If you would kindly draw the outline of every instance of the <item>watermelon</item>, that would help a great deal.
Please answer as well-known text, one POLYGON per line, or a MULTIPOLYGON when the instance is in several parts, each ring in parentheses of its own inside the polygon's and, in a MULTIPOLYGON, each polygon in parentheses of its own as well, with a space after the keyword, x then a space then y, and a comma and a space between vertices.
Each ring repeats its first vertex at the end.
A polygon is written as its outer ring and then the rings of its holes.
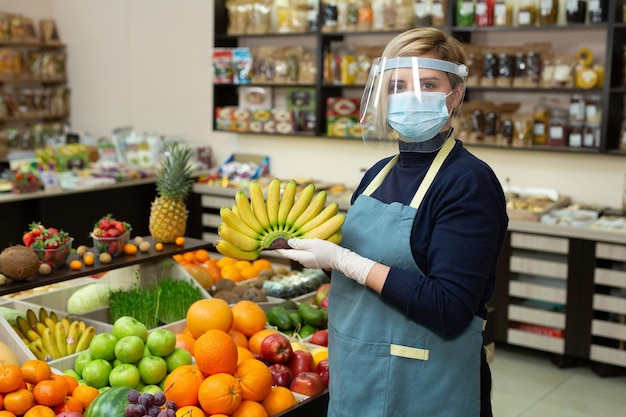
POLYGON ((104 391, 95 398, 88 407, 84 414, 84 417, 123 417, 126 406, 131 403, 128 400, 128 394, 133 388, 122 386, 116 386, 104 391))

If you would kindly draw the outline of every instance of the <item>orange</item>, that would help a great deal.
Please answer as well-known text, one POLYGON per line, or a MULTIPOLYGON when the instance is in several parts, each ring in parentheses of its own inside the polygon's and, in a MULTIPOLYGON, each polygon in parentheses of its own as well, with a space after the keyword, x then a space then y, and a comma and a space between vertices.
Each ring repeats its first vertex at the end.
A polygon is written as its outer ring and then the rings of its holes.
POLYGON ((190 251, 182 254, 182 257, 184 261, 191 263, 195 262, 195 256, 194 251, 190 251))
POLYGON ((15 417, 17 416, 13 413, 7 410, 0 410, 0 417, 15 417))
POLYGON ((240 271, 236 266, 232 265, 227 265, 223 267, 222 267, 220 271, 220 273, 222 278, 230 279, 236 282, 239 282, 242 278, 240 271))
POLYGON ((252 267, 252 263, 250 261, 244 260, 239 260, 234 263, 234 266, 238 268, 241 271, 246 268, 251 267, 252 267))
POLYGON ((21 387, 24 381, 23 376, 21 369, 17 366, 12 364, 5 364, 0 366, 0 394, 4 393, 8 393, 17 389, 21 387))
POLYGON ((252 266, 248 267, 246 267, 240 270, 240 274, 243 280, 245 280, 255 278, 258 276, 258 270, 252 266))
POLYGON ((207 262, 210 258, 210 252, 205 249, 199 249, 194 252, 195 261, 201 263, 207 262))
POLYGON ((259 402, 265 399, 270 392, 273 385, 273 379, 272 374, 267 365, 257 359, 248 359, 240 362, 233 376, 238 377, 242 390, 242 396, 243 400, 250 400, 259 402))
POLYGON ((133 255, 131 254, 136 254, 138 250, 138 248, 135 244, 131 243, 126 243, 123 247, 123 252, 126 254, 133 255))
POLYGON ((55 415, 64 412, 78 412, 83 413, 84 409, 82 402, 78 399, 71 396, 66 396, 65 401, 60 404, 52 408, 54 409, 55 415))
MULTIPOLYGON (((182 331, 183 334, 186 334, 190 336, 190 337, 194 337, 193 336, 187 325, 186 324, 182 331)), ((194 339, 195 341, 195 338, 194 339)))
POLYGON ((240 346, 237 346, 238 353, 238 357, 237 364, 238 365, 243 361, 247 359, 253 359, 255 358, 254 354, 247 349, 240 346))
POLYGON ((193 337, 197 339, 208 330, 213 329, 218 329, 226 332, 231 329, 233 321, 233 314, 229 305, 225 300, 217 298, 211 298, 207 299, 202 299, 195 302, 188 309, 186 315, 186 323, 193 337))
POLYGON ((265 328, 267 321, 266 315, 262 307, 258 304, 249 300, 240 300, 231 307, 233 315, 233 329, 238 330, 246 336, 249 337, 255 333, 265 328))
POLYGON ((67 393, 67 382, 61 379, 52 379, 38 382, 33 388, 32 392, 35 400, 39 404, 51 407, 61 404, 65 400, 67 393))
POLYGON ((163 250, 163 244, 161 242, 157 242, 156 244, 155 242, 155 250, 159 252, 163 250))
POLYGON ((35 405, 34 397, 32 392, 25 388, 20 388, 6 394, 4 398, 4 406, 5 410, 9 411, 19 416, 23 415, 28 410, 35 405))
POLYGON ((52 370, 49 364, 46 361, 34 359, 23 362, 20 368, 23 376, 24 381, 31 384, 35 384, 43 380, 51 379, 52 374, 52 370))
POLYGON ((254 354, 261 354, 261 349, 260 349, 262 341, 270 334, 279 333, 277 329, 266 328, 255 333, 249 337, 248 342, 248 349, 254 354))
POLYGON ((199 404, 198 399, 198 390, 202 382, 205 378, 198 366, 194 365, 183 365, 176 368, 170 373, 166 377, 163 385, 167 400, 174 401, 179 407, 186 406, 196 406, 199 404))
POLYGON ((218 373, 226 373, 230 374, 234 372, 237 366, 237 361, 238 355, 237 346, 229 334, 224 331, 216 329, 211 329, 206 332, 197 339, 194 348, 194 356, 198 367, 205 376, 209 376, 218 373))
POLYGON ((194 338, 189 334, 185 333, 178 333, 174 336, 176 336, 176 347, 178 347, 182 348, 186 350, 192 355, 194 354, 194 347, 196 339, 194 338))
POLYGON ((250 400, 243 400, 239 407, 235 411, 230 417, 268 417, 267 412, 263 406, 258 402, 250 400))
POLYGON ((207 377, 200 386, 198 392, 198 396, 201 407, 205 412, 210 415, 220 413, 230 415, 238 408, 242 401, 242 394, 241 387, 238 380, 232 375, 228 373, 217 373, 207 377))
POLYGON ((2 395, 0 393, 0 410, 3 410, 4 400, 2 395))
POLYGON ((259 272, 266 269, 273 269, 273 267, 269 260, 261 258, 256 260, 252 262, 252 266, 259 272))
MULTIPOLYGON (((67 395, 72 395, 72 394, 74 390, 78 385, 78 381, 73 377, 69 375, 63 374, 58 376, 63 377, 65 381, 68 385, 68 388, 67 395)), ((53 375, 53 380, 55 376, 56 375, 53 375)))
POLYGON ((196 406, 182 406, 177 409, 176 413, 176 417, 207 417, 203 410, 200 408, 196 406))
POLYGON ((237 262, 237 260, 233 258, 225 256, 224 256, 217 261, 217 266, 221 269, 228 265, 234 265, 235 262, 237 262))
POLYGON ((55 411, 54 411, 50 408, 46 406, 37 404, 28 410, 24 415, 24 417, 55 417, 56 415, 55 411))
POLYGON ((235 342, 237 346, 243 347, 247 349, 248 347, 248 339, 246 335, 245 335, 241 332, 233 328, 228 332, 235 342))
POLYGON ((86 255, 83 257, 83 261, 85 265, 90 266, 94 265, 95 261, 95 259, 93 255, 86 255))
POLYGON ((50 379, 61 381, 64 385, 66 389, 66 395, 71 395, 71 391, 72 391, 74 387, 74 382, 70 383, 69 376, 65 375, 53 374, 50 379))
POLYGON ((72 270, 78 270, 82 269, 83 264, 82 263, 80 260, 72 260, 69 265, 72 270))
POLYGON ((185 238, 183 237, 177 237, 175 240, 175 244, 178 246, 183 246, 185 242, 185 238))
POLYGON ((81 384, 76 387, 72 393, 72 397, 78 399, 82 404, 84 409, 86 410, 93 400, 99 395, 99 391, 97 388, 86 385, 81 384))
POLYGON ((296 405, 297 404, 297 400, 293 392, 288 389, 288 388, 280 386, 273 386, 269 394, 261 403, 267 412, 268 416, 274 416, 296 405))

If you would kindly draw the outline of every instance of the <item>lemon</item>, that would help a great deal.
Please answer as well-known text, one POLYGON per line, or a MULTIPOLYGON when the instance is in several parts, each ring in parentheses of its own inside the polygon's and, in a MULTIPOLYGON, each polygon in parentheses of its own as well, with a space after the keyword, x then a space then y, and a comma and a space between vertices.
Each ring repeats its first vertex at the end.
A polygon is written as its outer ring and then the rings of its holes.
POLYGON ((328 358, 328 348, 326 347, 319 347, 312 349, 310 352, 313 357, 314 367, 315 368, 316 368, 320 361, 328 358))

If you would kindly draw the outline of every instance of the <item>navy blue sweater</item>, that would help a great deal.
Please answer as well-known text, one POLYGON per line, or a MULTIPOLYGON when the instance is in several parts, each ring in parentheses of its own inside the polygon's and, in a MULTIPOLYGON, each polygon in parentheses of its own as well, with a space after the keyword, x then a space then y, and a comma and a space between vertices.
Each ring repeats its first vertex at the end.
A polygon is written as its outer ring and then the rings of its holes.
MULTIPOLYGON (((411 246, 414 260, 424 274, 417 274, 389 265, 391 269, 381 294, 382 299, 405 312, 407 317, 446 337, 451 337, 463 331, 475 315, 486 318, 487 314, 486 304, 491 298, 494 292, 498 259, 508 226, 505 198, 501 185, 490 167, 466 150, 458 139, 454 148, 444 163, 425 196, 417 213, 412 231, 411 246)), ((437 152, 404 152, 401 148, 399 160, 372 197, 386 203, 399 202, 409 205, 437 152)), ((352 197, 352 203, 390 159, 385 158, 374 165, 367 171, 352 197)), ((382 239, 386 235, 381 231, 382 239)))

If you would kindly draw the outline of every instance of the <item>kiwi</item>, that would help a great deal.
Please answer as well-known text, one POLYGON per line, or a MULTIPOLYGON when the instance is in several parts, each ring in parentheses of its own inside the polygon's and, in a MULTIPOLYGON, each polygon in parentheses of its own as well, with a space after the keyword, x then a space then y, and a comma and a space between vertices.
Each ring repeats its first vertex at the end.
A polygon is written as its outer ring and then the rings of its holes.
POLYGON ((235 286, 236 288, 236 283, 232 280, 227 278, 223 278, 216 282, 214 289, 215 292, 218 292, 222 290, 232 290, 235 286))
POLYGON ((242 296, 242 299, 248 300, 256 302, 260 302, 267 301, 267 298, 264 292, 264 291, 254 287, 249 287, 242 296))
POLYGON ((37 273, 40 265, 39 259, 36 253, 31 249, 23 245, 16 245, 5 248, 0 254, 0 272, 12 280, 24 280, 32 276, 37 273))
POLYGON ((237 295, 230 291, 226 290, 222 290, 218 292, 217 292, 212 296, 215 298, 219 298, 224 300, 229 304, 233 304, 239 301, 240 301, 240 297, 237 296, 237 295))

